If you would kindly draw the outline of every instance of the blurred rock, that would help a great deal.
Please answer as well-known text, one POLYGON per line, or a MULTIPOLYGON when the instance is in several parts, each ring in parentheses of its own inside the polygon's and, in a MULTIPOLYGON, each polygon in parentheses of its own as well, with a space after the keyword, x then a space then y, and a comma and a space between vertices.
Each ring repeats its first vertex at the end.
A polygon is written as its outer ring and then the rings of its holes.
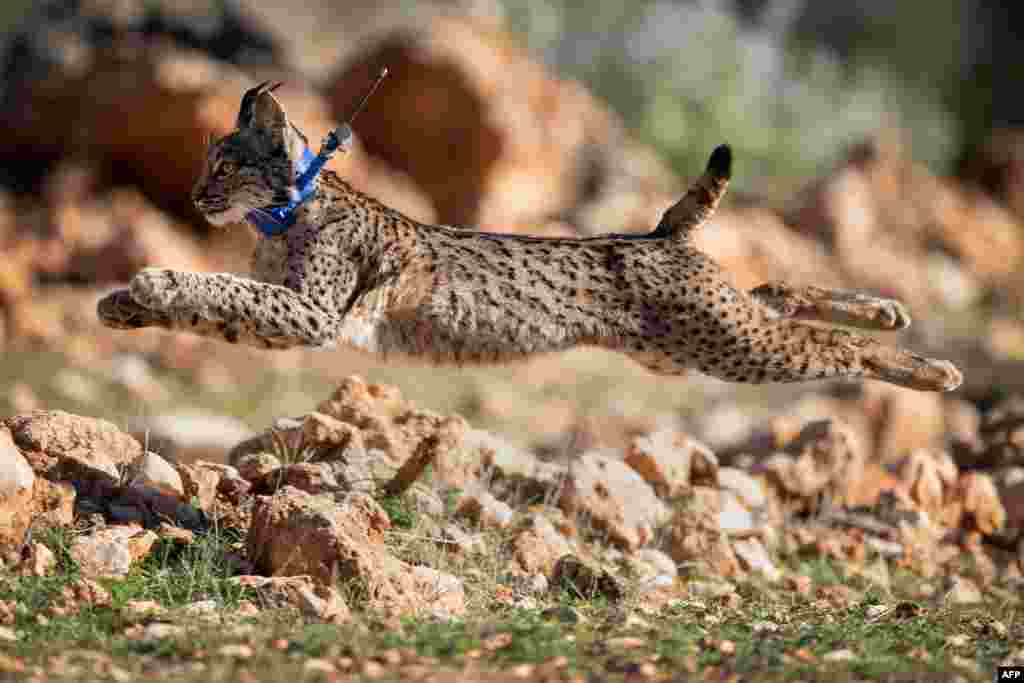
POLYGON ((194 411, 178 411, 137 418, 129 422, 130 431, 138 438, 145 441, 148 447, 169 455, 179 462, 188 462, 196 460, 222 460, 226 452, 243 440, 252 436, 253 430, 244 423, 233 417, 194 411))
POLYGON ((425 473, 445 456, 451 459, 451 453, 460 448, 466 424, 462 419, 450 418, 441 423, 437 432, 427 436, 418 444, 410 457, 400 466, 391 479, 384 484, 383 491, 390 495, 402 495, 412 487, 425 473))
POLYGON ((920 392, 878 382, 869 382, 862 387, 860 403, 855 408, 870 417, 873 443, 864 445, 873 449, 873 459, 885 463, 893 463, 914 450, 942 448, 945 440, 946 414, 942 395, 938 393, 920 392))
POLYGON ((157 535, 153 532, 136 526, 111 526, 102 529, 98 529, 87 535, 77 537, 70 549, 71 556, 78 564, 83 575, 90 578, 121 578, 127 574, 132 563, 146 556, 157 539, 157 535))
POLYGON ((994 130, 989 139, 974 155, 967 159, 960 171, 960 175, 962 179, 983 189, 1008 207, 1020 222, 1024 222, 1024 131, 1010 128, 994 130))
MULTIPOLYGON (((419 410, 403 399, 397 387, 367 383, 358 376, 344 379, 331 398, 319 405, 316 411, 358 430, 365 448, 379 450, 389 464, 399 466, 409 458, 415 449, 427 436, 450 432, 460 438, 467 426, 462 418, 445 418, 429 411, 419 410)), ((440 453, 436 465, 440 474, 445 471, 448 457, 456 453, 440 453)), ((345 443, 349 438, 347 430, 340 439, 345 443)))
POLYGON ((332 470, 327 463, 319 463, 300 462, 284 465, 267 473, 260 479, 253 481, 253 493, 257 495, 266 495, 271 494, 283 487, 288 486, 315 495, 343 490, 336 479, 332 470))
POLYGON ((243 478, 251 482, 257 481, 263 478, 268 473, 281 467, 281 462, 277 457, 269 453, 264 453, 252 453, 241 458, 235 462, 239 475, 243 478))
POLYGON ((478 485, 472 485, 461 493, 455 505, 454 516, 468 519, 484 528, 501 529, 507 528, 511 524, 514 513, 509 505, 497 499, 490 493, 478 485))
POLYGON ((158 535, 161 540, 169 540, 180 546, 186 546, 190 545, 195 541, 196 535, 193 531, 164 522, 161 522, 158 526, 157 531, 158 535))
MULTIPOLYGON (((10 387, 6 398, 14 413, 22 413, 29 412, 40 409, 40 402, 34 391, 28 384, 21 382, 16 382, 10 387)), ((2 347, 2 335, 0 335, 0 347, 2 347)))
POLYGON ((125 388, 141 401, 148 404, 164 403, 171 399, 171 395, 153 371, 151 364, 139 354, 118 354, 111 358, 106 369, 106 374, 117 384, 125 388))
POLYGON ((526 517, 521 528, 512 540, 513 557, 523 571, 530 573, 540 572, 546 575, 550 575, 558 559, 573 552, 569 542, 557 531, 552 523, 541 513, 532 513, 526 517))
POLYGON ((438 546, 450 552, 464 555, 481 554, 485 552, 487 547, 481 534, 473 534, 466 532, 459 524, 451 523, 445 525, 440 531, 440 539, 436 542, 438 546))
POLYGON ((603 597, 613 602, 620 600, 624 596, 624 592, 618 580, 607 571, 590 565, 571 555, 566 555, 559 559, 555 565, 550 580, 550 590, 564 592, 576 599, 591 600, 599 597, 603 597))
POLYGON ((52 573, 57 565, 57 559, 53 552, 46 546, 41 543, 35 542, 26 546, 21 555, 21 562, 18 568, 18 572, 23 575, 38 577, 43 577, 52 573))
POLYGON ((489 488, 503 499, 520 501, 540 498, 552 502, 558 499, 568 470, 564 465, 543 461, 531 453, 512 444, 506 440, 479 429, 469 429, 464 444, 465 452, 478 454, 478 462, 474 467, 478 479, 489 482, 489 488))
POLYGON ((974 282, 1001 287, 1016 282, 1024 247, 1013 217, 983 197, 965 191, 943 179, 936 178, 912 162, 897 133, 889 132, 854 148, 847 159, 830 175, 807 190, 801 208, 789 217, 796 227, 825 241, 834 250, 841 272, 860 287, 894 295, 917 310, 930 310, 937 306, 964 308, 980 294, 974 282), (953 256, 954 260, 944 259, 938 248, 953 256), (946 288, 948 282, 960 282, 955 288, 946 288), (892 272, 900 272, 900 279, 890 278, 892 272))
MULTIPOLYGON (((1024 480, 1001 485, 999 489, 1000 500, 1006 514, 1005 532, 1011 542, 1020 541, 1024 550, 1024 480)), ((1021 568, 1024 570, 1024 563, 1021 568)))
POLYGON ((87 67, 95 59, 95 54, 116 39, 128 39, 138 42, 175 42, 181 46, 205 52, 219 60, 248 65, 272 64, 281 60, 280 48, 252 14, 232 3, 223 3, 210 0, 120 0, 116 2, 78 2, 71 0, 45 0, 36 4, 7 42, 3 71, 9 76, 16 75, 26 79, 41 79, 55 71, 75 73, 87 67))
POLYGON ((786 225, 778 214, 767 209, 752 207, 726 207, 716 213, 708 227, 695 235, 695 244, 716 259, 737 287, 749 289, 773 280, 785 280, 834 287, 848 286, 847 279, 837 269, 834 259, 822 244, 786 225))
POLYGON ((347 605, 335 587, 321 584, 313 581, 307 576, 268 577, 251 575, 233 577, 230 581, 245 588, 254 590, 267 605, 277 607, 289 605, 298 609, 305 615, 321 622, 339 624, 347 622, 351 617, 351 613, 347 605))
POLYGON ((29 503, 33 495, 33 487, 36 478, 32 468, 20 453, 7 429, 0 428, 0 552, 20 546, 31 522, 29 503))
POLYGON ((62 194, 58 197, 46 198, 46 224, 34 227, 40 239, 44 240, 41 252, 49 255, 50 259, 36 263, 37 274, 48 279, 95 283, 127 282, 141 268, 157 265, 185 270, 211 270, 211 265, 199 246, 187 236, 185 229, 155 207, 135 189, 118 188, 81 197, 62 194))
POLYGON ((955 464, 947 453, 940 451, 919 450, 907 457, 900 467, 899 476, 912 502, 936 520, 943 520, 945 505, 957 483, 959 473, 955 464))
POLYGON ((678 571, 676 564, 668 554, 655 548, 644 548, 639 551, 635 559, 635 564, 646 565, 647 569, 641 569, 640 574, 642 575, 646 574, 650 577, 661 577, 661 582, 666 583, 674 582, 678 575, 678 571))
POLYGON ((667 538, 667 550, 672 559, 678 564, 696 565, 703 575, 730 577, 740 573, 740 565, 726 535, 718 525, 721 512, 720 495, 716 489, 695 486, 691 497, 675 506, 675 513, 670 522, 667 538))
POLYGON ((952 605, 967 605, 980 603, 983 599, 982 593, 976 583, 967 578, 954 576, 947 582, 948 586, 943 596, 943 602, 952 605))
POLYGON ((48 527, 60 528, 69 526, 73 522, 76 493, 74 486, 68 482, 53 482, 41 477, 36 477, 33 493, 32 508, 31 512, 33 524, 43 528, 48 527))
POLYGON ((1013 465, 1024 465, 1024 396, 1011 396, 996 405, 983 415, 979 431, 981 450, 970 464, 988 467, 1003 467, 1013 465))
POLYGON ((826 494, 835 505, 854 505, 870 503, 877 494, 877 490, 866 490, 863 486, 865 475, 865 455, 856 438, 846 426, 833 420, 823 420, 806 425, 795 440, 788 444, 784 453, 777 453, 758 467, 765 472, 767 482, 782 494, 783 499, 789 499, 789 505, 796 509, 814 505, 817 495, 826 494))
POLYGON ((763 576, 770 581, 778 581, 783 574, 775 565, 760 540, 753 538, 747 538, 733 541, 733 549, 743 568, 747 570, 763 576))
POLYGON ((726 535, 737 537, 745 537, 757 532, 759 526, 752 511, 747 507, 733 491, 727 490, 721 490, 719 496, 720 500, 719 527, 726 535))
POLYGON ((332 78, 328 90, 336 117, 346 117, 384 64, 391 73, 356 126, 370 153, 407 175, 428 194, 441 222, 504 229, 536 224, 575 212, 584 232, 651 230, 660 212, 673 200, 657 193, 675 184, 673 177, 655 159, 639 151, 626 138, 621 121, 577 83, 554 78, 519 46, 515 37, 493 24, 460 17, 439 17, 383 37, 354 58, 332 78), (601 204, 599 228, 592 224, 586 203, 601 204), (447 159, 446 173, 437 174, 435 159, 447 159), (619 201, 617 208, 603 202, 611 191, 619 201))
POLYGON ((723 467, 718 470, 717 484, 720 490, 733 492, 741 504, 750 511, 762 512, 768 502, 767 497, 761 482, 744 471, 733 467, 723 467))
POLYGON ((212 510, 223 474, 220 470, 205 466, 208 464, 200 461, 189 464, 178 463, 175 468, 181 480, 185 500, 194 501, 198 508, 208 513, 212 510))
POLYGON ((569 518, 582 512, 596 529, 606 534, 610 542, 628 552, 634 552, 654 539, 654 530, 668 520, 672 511, 656 495, 653 488, 622 460, 609 452, 591 451, 574 460, 563 485, 558 504, 569 518))
POLYGON ((184 489, 181 477, 172 465, 155 453, 147 451, 131 466, 135 473, 130 482, 131 486, 149 487, 164 495, 180 499, 184 499, 184 489))
MULTIPOLYGON (((5 108, 0 121, 17 128, 17 134, 0 143, 0 158, 16 165, 31 158, 33 165, 62 158, 69 150, 117 173, 114 180, 131 181, 179 215, 203 225, 190 205, 189 192, 205 160, 207 135, 221 136, 233 129, 242 93, 256 82, 222 61, 165 42, 141 43, 117 34, 104 45, 89 50, 89 59, 71 68, 60 65, 46 66, 44 78, 22 80, 8 89, 8 96, 16 96, 18 106, 5 108), (66 116, 66 111, 76 111, 73 121, 66 116)), ((434 217, 411 184, 397 174, 365 160, 358 147, 331 164, 356 186, 423 221, 434 217)), ((287 83, 279 92, 292 121, 316 144, 338 123, 330 119, 325 106, 317 95, 278 72, 287 83)))
POLYGON ((958 525, 970 530, 976 530, 985 535, 992 535, 1001 529, 1006 521, 1006 512, 1003 507, 994 482, 988 474, 976 472, 970 472, 960 476, 954 495, 955 501, 961 505, 962 512, 965 517, 958 525))
POLYGON ((717 460, 712 452, 704 445, 687 435, 668 428, 634 440, 626 455, 625 462, 650 484, 661 498, 670 498, 687 490, 692 485, 713 485, 717 469, 717 460), (711 476, 691 483, 691 468, 702 474, 708 472, 711 476))
POLYGON ((444 573, 423 565, 414 565, 409 570, 418 599, 424 604, 417 611, 431 618, 446 621, 463 615, 466 609, 465 600, 465 592, 462 580, 450 574, 444 573))
POLYGON ((959 455, 969 453, 978 453, 983 447, 980 431, 982 418, 979 410, 975 405, 965 400, 954 398, 949 398, 944 402, 945 430, 955 462, 962 467, 968 462, 960 462, 959 455))
POLYGON ((396 387, 367 383, 358 376, 345 378, 331 397, 294 426, 271 429, 258 436, 244 441, 231 450, 227 459, 232 463, 239 463, 258 454, 273 454, 287 460, 329 464, 339 485, 348 490, 373 490, 377 481, 386 481, 396 475, 422 444, 435 444, 423 465, 430 464, 439 481, 461 486, 467 479, 470 468, 477 466, 476 458, 465 458, 467 425, 461 417, 446 418, 431 412, 417 409, 403 399, 396 387))

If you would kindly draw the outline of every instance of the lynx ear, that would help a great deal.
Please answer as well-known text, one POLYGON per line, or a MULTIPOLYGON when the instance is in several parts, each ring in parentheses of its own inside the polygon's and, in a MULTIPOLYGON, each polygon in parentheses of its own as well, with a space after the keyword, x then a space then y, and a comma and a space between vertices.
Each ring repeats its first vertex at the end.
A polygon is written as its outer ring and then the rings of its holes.
POLYGON ((246 91, 242 99, 236 123, 236 128, 243 129, 250 127, 254 122, 256 103, 262 94, 272 92, 280 87, 281 83, 271 85, 269 81, 265 81, 257 86, 246 91))
POLYGON ((258 93, 254 99, 252 110, 251 126, 275 138, 283 133, 289 126, 287 116, 280 102, 273 96, 272 91, 277 85, 258 93))

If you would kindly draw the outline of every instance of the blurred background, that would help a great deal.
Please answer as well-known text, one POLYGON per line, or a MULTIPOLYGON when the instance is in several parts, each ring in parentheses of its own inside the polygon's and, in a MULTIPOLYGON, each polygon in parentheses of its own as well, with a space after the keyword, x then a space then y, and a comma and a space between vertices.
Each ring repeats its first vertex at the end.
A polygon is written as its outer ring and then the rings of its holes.
POLYGON ((1024 387, 1024 273, 1024 110, 1019 95, 1024 10, 1018 2, 936 0, 813 2, 797 0, 466 0, 284 3, 187 0, 7 1, 0 10, 2 73, 0 119, 0 416, 40 407, 110 418, 180 458, 215 457, 280 416, 308 413, 347 373, 396 384, 423 408, 456 413, 541 454, 615 444, 666 425, 690 430, 722 454, 742 443, 770 415, 841 416, 858 424, 879 459, 897 457, 917 447, 954 442, 969 461, 984 411, 1024 387), (721 141, 733 144, 736 158, 734 192, 699 242, 746 288, 774 279, 863 289, 905 300, 916 320, 910 331, 887 338, 962 364, 968 381, 955 396, 926 395, 875 384, 737 387, 696 375, 670 380, 655 378, 620 357, 586 349, 521 365, 492 369, 437 369, 381 361, 352 353, 262 352, 160 331, 113 332, 96 323, 95 301, 144 266, 244 271, 255 238, 248 227, 213 230, 189 207, 188 192, 204 159, 206 137, 230 131, 243 90, 264 79, 283 80, 280 99, 312 141, 343 120, 383 64, 392 72, 356 125, 357 149, 331 164, 356 186, 420 220, 551 235, 650 230, 721 141))

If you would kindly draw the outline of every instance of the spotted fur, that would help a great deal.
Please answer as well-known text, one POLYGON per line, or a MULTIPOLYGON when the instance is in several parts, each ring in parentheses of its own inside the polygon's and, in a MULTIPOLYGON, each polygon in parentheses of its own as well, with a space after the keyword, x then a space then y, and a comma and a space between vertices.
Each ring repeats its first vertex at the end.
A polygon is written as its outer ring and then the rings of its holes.
MULTIPOLYGON (((97 314, 106 325, 117 328, 160 327, 222 337, 228 341, 270 348, 348 346, 379 354, 406 354, 439 363, 496 363, 588 345, 621 351, 658 374, 677 375, 692 369, 734 382, 790 382, 831 378, 871 378, 921 390, 953 390, 963 379, 953 364, 882 344, 859 333, 800 321, 835 322, 872 329, 898 329, 909 325, 909 316, 898 302, 847 291, 769 283, 747 293, 733 287, 713 260, 694 246, 690 235, 711 217, 727 186, 731 163, 729 148, 717 148, 705 173, 649 234, 555 239, 483 232, 419 223, 355 190, 332 172, 325 171, 313 196, 297 209, 295 225, 279 236, 261 238, 254 259, 252 277, 147 269, 135 276, 129 287, 101 300, 97 314)), ((214 223, 238 222, 249 210, 282 204, 294 184, 295 165, 307 143, 265 84, 246 95, 237 130, 211 146, 207 165, 192 194, 197 207, 214 223)))

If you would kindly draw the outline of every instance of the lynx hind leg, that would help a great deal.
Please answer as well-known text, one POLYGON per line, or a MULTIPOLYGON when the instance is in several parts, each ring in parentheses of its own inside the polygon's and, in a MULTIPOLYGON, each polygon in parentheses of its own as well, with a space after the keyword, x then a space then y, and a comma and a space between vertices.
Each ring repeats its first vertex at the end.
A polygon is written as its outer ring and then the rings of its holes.
POLYGON ((907 328, 912 321, 905 307, 898 301, 849 290, 826 288, 812 285, 798 286, 782 282, 769 282, 761 285, 749 292, 754 298, 786 318, 820 321, 873 330, 899 330, 907 328))
POLYGON ((862 362, 869 377, 920 391, 953 391, 963 383, 963 375, 952 362, 921 356, 900 348, 879 345, 864 355, 862 362))

